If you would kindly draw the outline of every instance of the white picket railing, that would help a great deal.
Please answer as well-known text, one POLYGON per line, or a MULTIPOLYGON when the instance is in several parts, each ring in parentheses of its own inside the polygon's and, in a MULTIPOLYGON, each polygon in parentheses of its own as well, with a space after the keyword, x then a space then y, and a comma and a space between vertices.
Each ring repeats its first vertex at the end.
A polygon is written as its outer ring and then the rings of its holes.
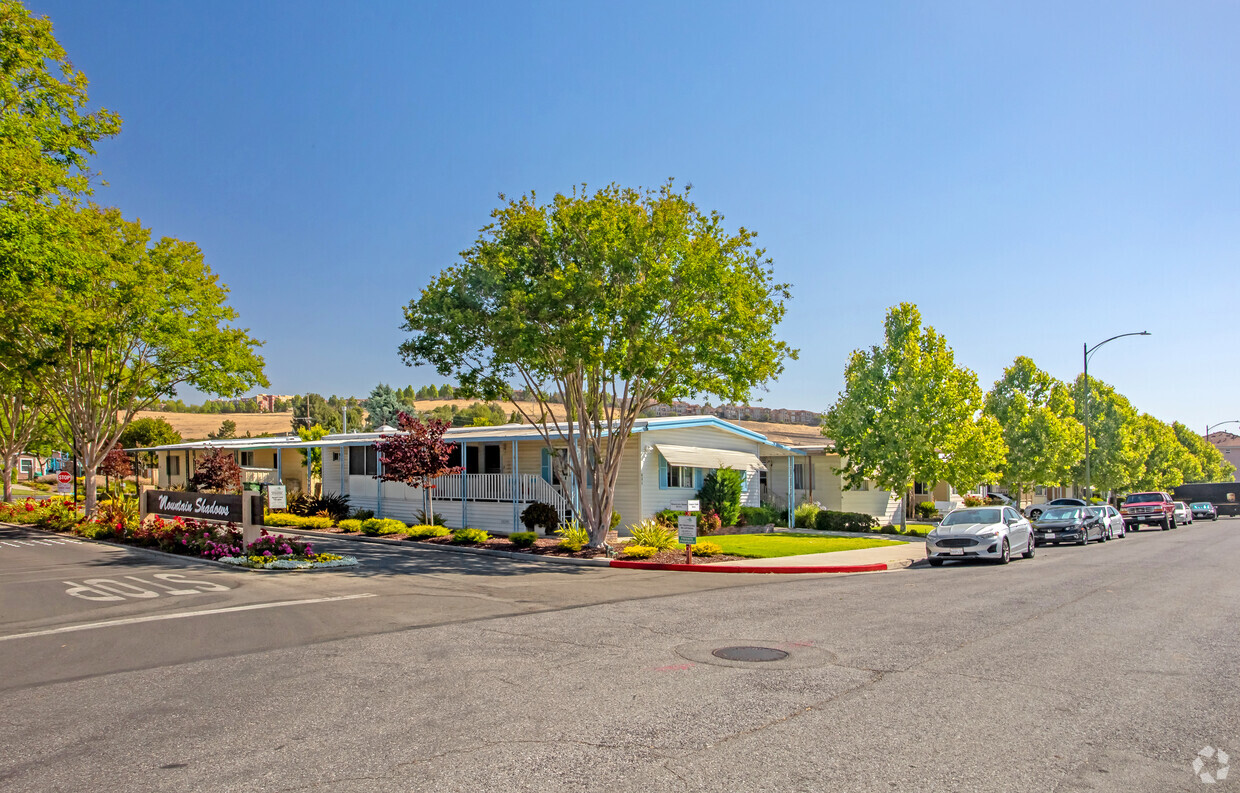
POLYGON ((241 478, 243 483, 272 484, 279 484, 279 479, 278 472, 274 469, 250 467, 241 467, 241 478))
MULTIPOLYGON (((572 513, 571 504, 558 490, 539 475, 521 474, 515 478, 510 474, 464 474, 464 498, 469 501, 512 503, 527 504, 537 502, 547 503, 556 509, 563 519, 572 513)), ((460 501, 462 497, 462 474, 439 477, 433 480, 434 498, 438 500, 460 501)))

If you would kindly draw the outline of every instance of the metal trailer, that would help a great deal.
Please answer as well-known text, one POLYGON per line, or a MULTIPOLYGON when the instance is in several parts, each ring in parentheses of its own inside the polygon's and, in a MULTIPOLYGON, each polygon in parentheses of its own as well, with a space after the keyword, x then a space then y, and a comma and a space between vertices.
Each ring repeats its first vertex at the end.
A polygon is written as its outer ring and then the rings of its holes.
POLYGON ((1240 515, 1240 482, 1224 482, 1222 483, 1187 483, 1172 489, 1172 499, 1190 504, 1194 502, 1208 501, 1215 506, 1219 515, 1240 515))

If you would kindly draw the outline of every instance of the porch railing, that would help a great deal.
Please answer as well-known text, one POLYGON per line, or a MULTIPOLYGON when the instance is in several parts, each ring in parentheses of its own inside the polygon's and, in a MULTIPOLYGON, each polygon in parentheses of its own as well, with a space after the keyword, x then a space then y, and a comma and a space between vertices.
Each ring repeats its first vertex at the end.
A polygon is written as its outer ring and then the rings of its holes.
POLYGON ((250 467, 241 467, 241 478, 243 484, 279 484, 279 479, 278 472, 274 469, 250 467))
MULTIPOLYGON (((510 474, 465 474, 464 494, 465 500, 477 502, 522 503, 544 502, 555 508, 563 519, 572 513, 571 503, 556 488, 538 475, 522 474, 515 478, 510 474)), ((461 475, 449 475, 433 479, 435 500, 462 500, 461 475)))

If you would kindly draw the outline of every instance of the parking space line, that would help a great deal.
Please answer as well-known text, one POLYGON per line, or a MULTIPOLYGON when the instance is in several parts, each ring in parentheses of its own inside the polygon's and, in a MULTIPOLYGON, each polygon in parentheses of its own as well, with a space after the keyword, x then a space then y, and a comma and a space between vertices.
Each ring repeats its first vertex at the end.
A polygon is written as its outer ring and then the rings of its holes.
POLYGON ((102 628, 211 615, 281 607, 345 601, 356 599, 375 597, 371 592, 351 595, 253 604, 237 606, 127 618, 75 625, 0 637, 0 642, 16 639, 30 638, 102 628))

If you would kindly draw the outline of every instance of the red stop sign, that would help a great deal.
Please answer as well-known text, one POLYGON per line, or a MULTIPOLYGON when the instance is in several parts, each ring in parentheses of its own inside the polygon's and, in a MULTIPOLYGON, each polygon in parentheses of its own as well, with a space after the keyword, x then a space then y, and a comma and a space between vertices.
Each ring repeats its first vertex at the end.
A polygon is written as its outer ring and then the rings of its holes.
POLYGON ((63 470, 58 472, 57 477, 58 483, 64 484, 68 484, 72 482, 72 474, 68 471, 63 470))

